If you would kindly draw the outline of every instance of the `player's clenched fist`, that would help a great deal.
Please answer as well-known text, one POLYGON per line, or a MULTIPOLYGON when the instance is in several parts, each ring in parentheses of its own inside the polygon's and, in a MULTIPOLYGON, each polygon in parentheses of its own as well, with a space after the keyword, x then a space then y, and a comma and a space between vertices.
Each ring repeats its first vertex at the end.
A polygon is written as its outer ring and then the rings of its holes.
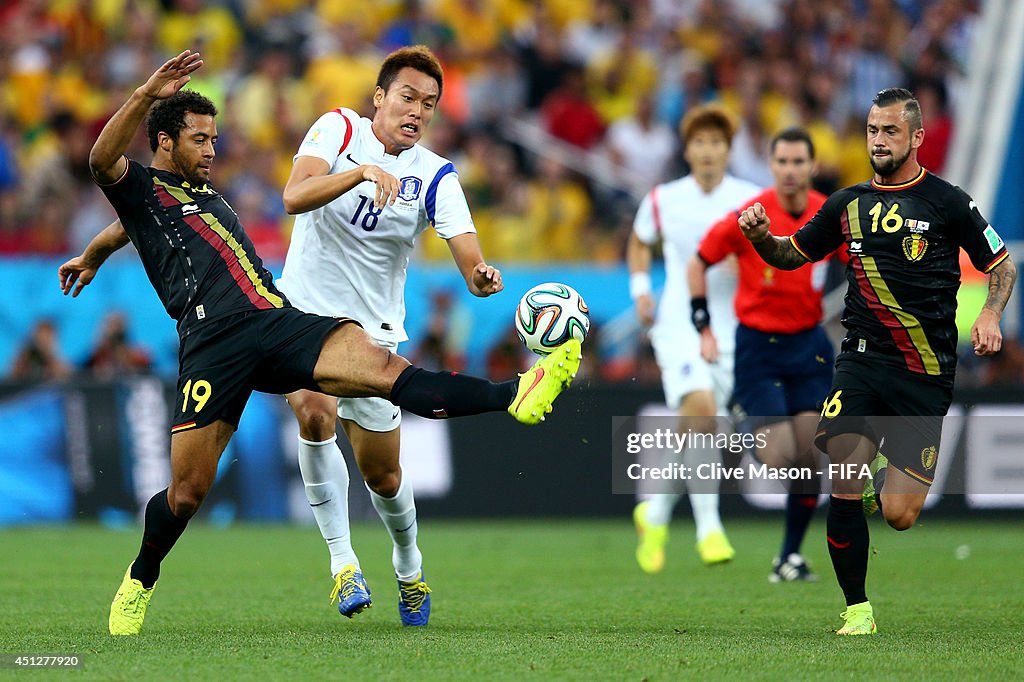
POLYGON ((770 221, 762 204, 759 201, 752 206, 742 211, 739 217, 738 222, 740 228, 746 238, 752 242, 759 242, 765 240, 769 235, 770 221))
POLYGON ((485 297, 502 291, 504 287, 500 271, 499 269, 481 262, 473 270, 470 290, 474 295, 485 297))
POLYGON ((375 209, 381 209, 386 206, 392 205, 395 203, 399 189, 399 183, 397 178, 383 170, 379 166, 373 165, 364 165, 359 168, 361 168, 363 180, 375 183, 376 187, 376 192, 373 203, 375 209))

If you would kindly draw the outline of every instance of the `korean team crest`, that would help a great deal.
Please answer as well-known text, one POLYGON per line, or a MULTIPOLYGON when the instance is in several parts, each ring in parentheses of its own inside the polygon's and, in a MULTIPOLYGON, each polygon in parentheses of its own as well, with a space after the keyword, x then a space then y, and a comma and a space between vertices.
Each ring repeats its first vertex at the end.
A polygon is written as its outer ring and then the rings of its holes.
POLYGON ((937 448, 934 446, 928 446, 921 451, 921 462, 923 467, 927 470, 933 469, 936 463, 937 457, 937 448))
POLYGON ((927 249, 928 243, 926 239, 919 234, 915 233, 903 238, 902 245, 903 251, 907 259, 912 262, 919 261, 924 255, 927 249))
POLYGON ((399 180, 400 185, 398 194, 398 198, 407 201, 414 201, 418 199, 422 186, 422 180, 413 176, 407 176, 399 180))

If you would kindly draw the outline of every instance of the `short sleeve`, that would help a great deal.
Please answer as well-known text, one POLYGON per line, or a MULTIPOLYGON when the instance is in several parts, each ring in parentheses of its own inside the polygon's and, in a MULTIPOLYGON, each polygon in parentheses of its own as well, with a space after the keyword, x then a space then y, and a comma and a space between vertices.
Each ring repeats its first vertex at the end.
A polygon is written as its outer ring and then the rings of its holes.
POLYGON ((124 175, 113 183, 99 186, 112 205, 119 217, 128 218, 145 208, 147 197, 152 193, 152 179, 146 167, 136 161, 128 159, 128 164, 124 175))
POLYGON ((475 228, 465 195, 453 166, 448 164, 437 179, 436 184, 429 188, 426 199, 428 218, 438 235, 446 240, 461 234, 476 232, 475 228), (449 166, 451 170, 444 172, 449 166))
POLYGON ((698 248, 698 255, 708 266, 718 263, 731 254, 738 253, 742 244, 737 243, 737 238, 745 241, 738 224, 739 212, 732 211, 712 226, 703 238, 698 248))
POLYGON ((837 192, 828 198, 824 204, 814 217, 790 237, 790 241, 799 253, 811 262, 817 262, 840 247, 845 241, 845 236, 842 229, 841 218, 843 208, 847 202, 847 192, 837 192))
POLYGON ((633 231, 641 242, 648 245, 652 245, 658 241, 660 231, 656 214, 658 208, 656 202, 656 187, 642 200, 634 219, 633 231))
POLYGON ((343 109, 336 109, 321 116, 309 129, 298 149, 294 158, 302 156, 310 156, 322 159, 332 167, 337 159, 350 143, 354 132, 353 112, 343 109))
POLYGON ((981 272, 987 273, 1008 256, 1004 242, 996 231, 981 214, 972 198, 959 187, 954 187, 947 210, 953 234, 970 259, 974 267, 981 272))

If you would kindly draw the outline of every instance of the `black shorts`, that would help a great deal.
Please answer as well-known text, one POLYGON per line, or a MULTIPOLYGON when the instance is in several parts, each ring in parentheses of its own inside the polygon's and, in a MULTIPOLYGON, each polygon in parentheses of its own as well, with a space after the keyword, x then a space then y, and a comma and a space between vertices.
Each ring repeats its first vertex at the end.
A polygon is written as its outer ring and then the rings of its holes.
POLYGON ((912 478, 928 485, 932 484, 939 448, 942 424, 952 399, 952 380, 912 373, 900 367, 887 356, 870 352, 843 351, 838 358, 833 382, 821 412, 815 443, 819 449, 828 452, 826 445, 830 437, 850 433, 857 433, 868 437, 888 459, 891 464, 912 478))
POLYGON ((823 328, 819 325, 809 330, 793 334, 766 333, 741 325, 737 326, 734 364, 735 382, 733 400, 746 419, 743 427, 748 430, 787 419, 799 413, 819 411, 832 381, 833 349, 823 328))
POLYGON ((326 337, 342 320, 305 313, 294 308, 286 307, 231 315, 195 329, 182 340, 179 349, 179 376, 171 433, 205 426, 220 419, 236 427, 252 390, 281 394, 303 389, 319 390, 313 379, 313 372, 326 337))

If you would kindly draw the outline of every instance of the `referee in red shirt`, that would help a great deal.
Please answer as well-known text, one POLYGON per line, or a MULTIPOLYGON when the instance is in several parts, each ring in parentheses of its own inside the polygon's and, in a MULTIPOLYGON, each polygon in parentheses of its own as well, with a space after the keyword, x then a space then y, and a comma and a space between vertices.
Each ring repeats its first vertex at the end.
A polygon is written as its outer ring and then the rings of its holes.
MULTIPOLYGON (((833 350, 822 325, 822 290, 826 274, 824 261, 813 268, 785 271, 766 265, 737 226, 738 211, 728 215, 710 229, 690 263, 688 272, 694 323, 700 333, 702 357, 711 363, 717 356, 717 342, 708 323, 706 269, 734 255, 740 272, 734 308, 739 322, 736 334, 734 404, 746 415, 748 428, 770 433, 766 447, 757 450, 759 460, 771 467, 806 467, 817 470, 818 454, 813 442, 818 413, 832 382, 833 350)), ((775 185, 756 198, 770 215, 775 235, 791 235, 817 213, 827 197, 810 188, 814 169, 814 148, 810 136, 803 129, 788 128, 772 138, 770 163, 775 185)), ((812 481, 793 480, 787 500, 785 534, 780 554, 774 561, 771 582, 816 580, 799 550, 816 507, 820 483, 815 475, 812 481)))

